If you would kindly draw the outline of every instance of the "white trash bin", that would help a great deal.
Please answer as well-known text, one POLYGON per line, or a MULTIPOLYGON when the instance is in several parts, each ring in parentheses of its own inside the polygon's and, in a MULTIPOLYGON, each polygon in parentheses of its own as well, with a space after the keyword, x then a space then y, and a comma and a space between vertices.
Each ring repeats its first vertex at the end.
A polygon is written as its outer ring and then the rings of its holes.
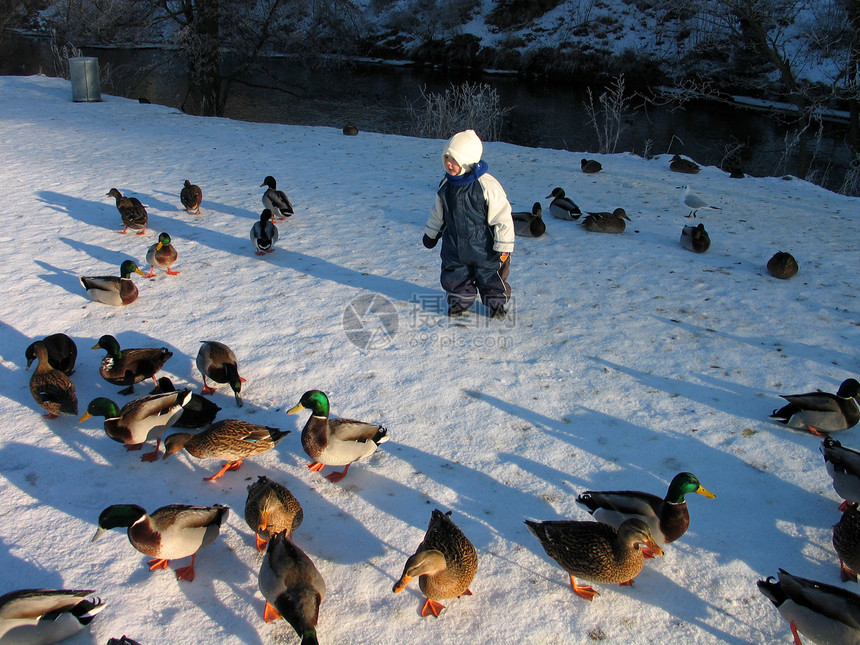
POLYGON ((100 90, 100 73, 97 57, 76 57, 68 59, 72 91, 73 102, 90 102, 101 101, 100 90))

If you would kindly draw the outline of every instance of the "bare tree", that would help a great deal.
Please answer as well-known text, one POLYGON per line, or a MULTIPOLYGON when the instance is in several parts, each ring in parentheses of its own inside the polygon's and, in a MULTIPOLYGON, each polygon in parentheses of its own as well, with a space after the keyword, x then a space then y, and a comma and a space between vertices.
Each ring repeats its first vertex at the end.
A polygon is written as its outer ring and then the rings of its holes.
POLYGON ((585 105, 589 123, 593 128, 598 138, 598 153, 615 153, 620 137, 626 126, 624 120, 630 110, 631 104, 630 97, 625 95, 624 75, 620 74, 613 81, 598 97, 599 108, 595 105, 591 89, 587 88, 588 101, 585 105))

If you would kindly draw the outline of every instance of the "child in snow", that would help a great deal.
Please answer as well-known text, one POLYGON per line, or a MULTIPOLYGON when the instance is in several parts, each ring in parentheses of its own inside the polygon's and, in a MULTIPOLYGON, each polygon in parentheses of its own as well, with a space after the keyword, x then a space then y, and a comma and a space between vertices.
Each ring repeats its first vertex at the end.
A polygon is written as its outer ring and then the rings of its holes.
POLYGON ((480 139, 472 129, 455 134, 446 144, 442 156, 446 174, 436 194, 435 202, 425 227, 423 242, 426 248, 434 248, 440 236, 442 240, 441 256, 442 268, 440 281, 447 294, 448 316, 459 316, 471 307, 478 292, 491 317, 504 317, 511 289, 507 281, 510 269, 510 255, 514 249, 515 231, 511 214, 511 206, 501 185, 493 176, 487 173, 488 166, 482 159, 483 147, 480 139))

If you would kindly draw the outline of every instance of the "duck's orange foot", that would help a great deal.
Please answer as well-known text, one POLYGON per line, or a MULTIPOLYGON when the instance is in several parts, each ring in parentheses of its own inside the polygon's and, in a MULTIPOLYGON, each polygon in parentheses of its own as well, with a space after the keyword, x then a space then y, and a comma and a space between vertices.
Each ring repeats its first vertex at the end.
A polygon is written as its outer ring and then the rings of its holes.
POLYGON ((465 596, 469 596, 473 595, 471 591, 468 589, 466 589, 459 597, 465 596))
POLYGON ((307 465, 309 470, 313 472, 317 472, 323 469, 325 465, 318 462, 312 462, 307 465))
POLYGON ((150 462, 148 463, 155 462, 159 457, 159 450, 157 446, 156 449, 150 452, 145 453, 141 455, 141 461, 146 462, 150 462))
POLYGON ((632 579, 629 580, 624 582, 619 583, 619 586, 633 586, 634 581, 632 579))
POLYGON ((155 276, 154 271, 154 267, 151 267, 150 271, 143 277, 148 278, 154 278, 155 276))
POLYGON ((597 592, 589 586, 580 586, 576 584, 574 577, 570 574, 570 581, 572 589, 576 594, 585 599, 589 601, 592 601, 594 597, 598 596, 600 592, 597 592))
POLYGON ((825 438, 828 437, 828 433, 823 433, 815 428, 811 426, 807 426, 808 429, 812 434, 821 438, 825 438))
POLYGON ((178 275, 181 273, 178 271, 172 271, 168 266, 167 271, 167 273, 170 275, 178 275))
POLYGON ((121 231, 116 232, 119 234, 125 234, 127 233, 127 229, 125 229, 121 231))
POLYGON ((41 416, 46 419, 53 419, 58 418, 59 415, 57 415, 52 413, 48 413, 41 416))
POLYGON ((144 235, 146 233, 145 229, 144 229, 137 233, 138 236, 144 235))
POLYGON ((165 559, 160 559, 156 558, 148 561, 147 565, 148 564, 151 571, 158 569, 164 569, 168 568, 168 564, 169 560, 165 559))
POLYGON ((337 483, 345 477, 349 468, 348 464, 343 471, 337 472, 332 473, 326 476, 326 479, 333 483, 337 483))
POLYGON ((268 623, 278 619, 282 618, 281 614, 270 604, 266 601, 263 614, 264 621, 268 623))
POLYGON ((176 574, 177 580, 186 580, 192 582, 195 576, 194 572, 193 565, 189 565, 189 566, 176 569, 176 574))
POLYGON ((841 570, 841 578, 843 582, 848 582, 850 581, 857 582, 858 578, 857 574, 850 569, 840 560, 841 570))
POLYGON ((261 256, 265 255, 265 252, 259 250, 255 252, 256 255, 261 256))
POLYGON ((206 481, 213 481, 218 479, 224 475, 228 470, 236 470, 240 468, 243 462, 240 460, 232 462, 229 462, 223 465, 221 469, 215 474, 209 477, 203 478, 205 482, 206 481))
POLYGON ((216 388, 207 385, 202 389, 201 394, 205 395, 212 394, 216 392, 216 388))
POLYGON ((445 609, 444 605, 428 598, 425 603, 421 611, 421 616, 426 617, 428 613, 432 614, 435 617, 439 617, 441 611, 445 609))

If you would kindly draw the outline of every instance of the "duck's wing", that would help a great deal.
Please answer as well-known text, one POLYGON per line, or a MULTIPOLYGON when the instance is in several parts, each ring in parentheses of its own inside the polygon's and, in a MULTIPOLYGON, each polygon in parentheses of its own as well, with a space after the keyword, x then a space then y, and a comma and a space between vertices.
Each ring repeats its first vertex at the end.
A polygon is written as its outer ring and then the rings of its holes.
POLYGON ((329 421, 329 433, 332 438, 342 441, 366 441, 374 438, 382 428, 379 424, 372 424, 351 419, 336 418, 329 421))
POLYGON ((782 397, 790 403, 797 406, 802 409, 816 411, 837 412, 841 410, 837 396, 833 394, 825 392, 814 392, 794 395, 782 395, 782 397))

